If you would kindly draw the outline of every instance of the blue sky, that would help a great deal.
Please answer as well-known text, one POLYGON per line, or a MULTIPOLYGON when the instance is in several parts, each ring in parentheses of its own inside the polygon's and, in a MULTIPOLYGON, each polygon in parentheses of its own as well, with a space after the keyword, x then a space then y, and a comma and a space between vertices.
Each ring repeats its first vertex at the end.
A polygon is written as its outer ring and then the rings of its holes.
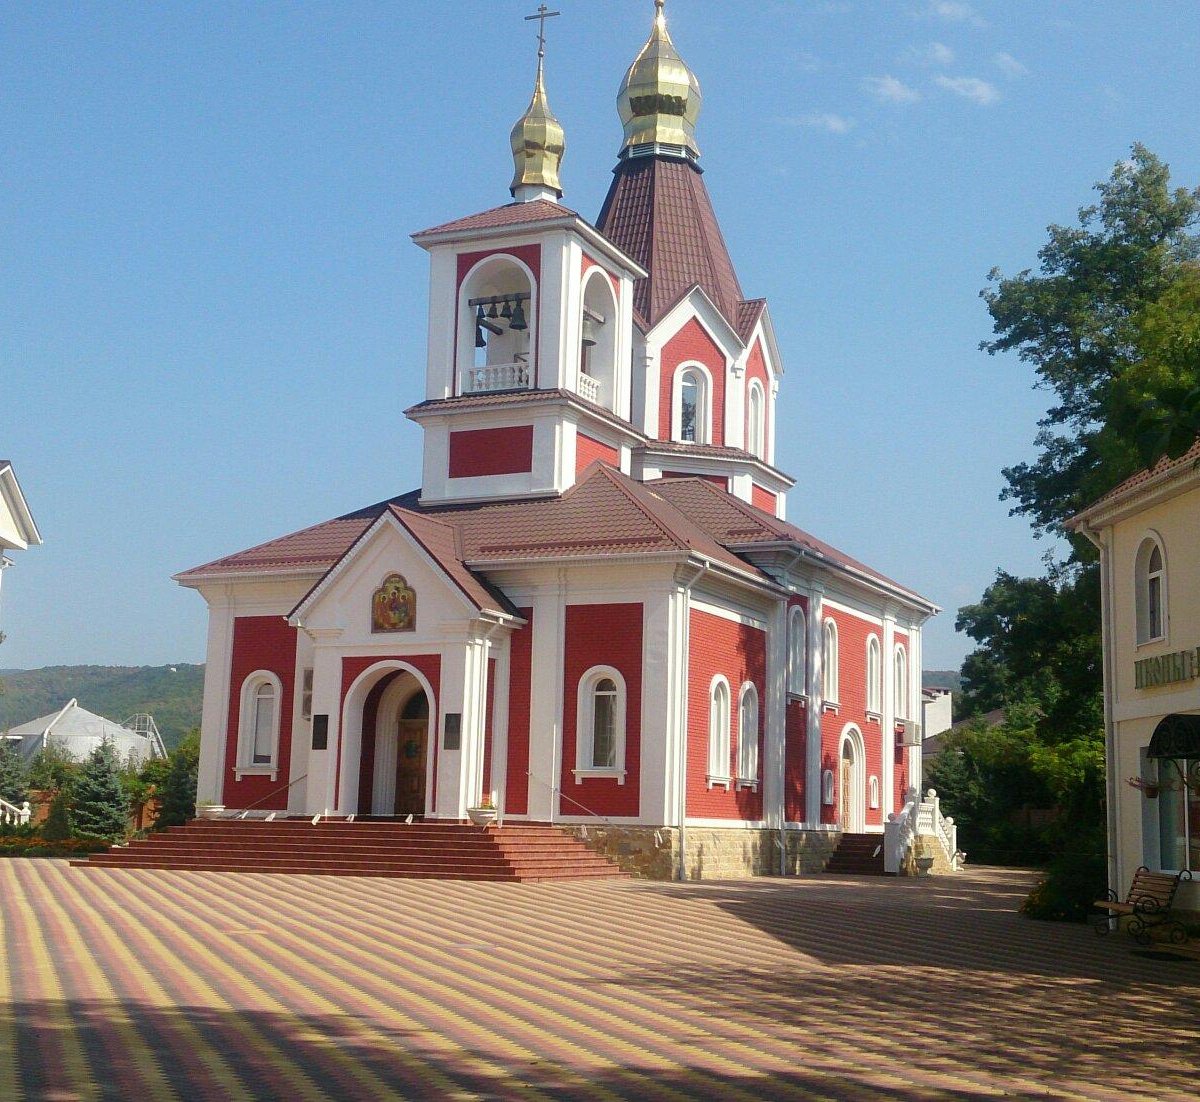
MULTIPOLYGON (((529 2, 4 4, 0 18, 0 456, 12 459, 46 543, 21 555, 4 582, 0 667, 202 661, 206 618, 203 600, 169 581, 172 573, 418 485, 420 433, 401 413, 422 396, 427 259, 407 238, 415 230, 508 201, 508 130, 527 102, 535 62, 529 2)), ((954 609, 979 596, 998 566, 1033 574, 1045 549, 998 499, 1001 467, 1031 457, 1035 421, 1048 402, 1025 364, 977 351, 991 326, 979 294, 993 265, 1009 273, 1034 264, 1049 222, 1068 222, 1135 140, 1167 159, 1179 185, 1199 183, 1200 14, 1193 3, 713 2, 669 0, 674 41, 703 84, 704 108, 697 131, 708 185, 746 294, 769 297, 786 368, 778 409, 778 464, 799 479, 789 499, 789 519, 929 596, 947 610, 926 630, 926 668, 957 666, 971 642, 953 633, 954 609)), ((595 218, 621 141, 614 93, 650 26, 651 0, 563 0, 549 29, 548 96, 567 133, 564 203, 595 218)))

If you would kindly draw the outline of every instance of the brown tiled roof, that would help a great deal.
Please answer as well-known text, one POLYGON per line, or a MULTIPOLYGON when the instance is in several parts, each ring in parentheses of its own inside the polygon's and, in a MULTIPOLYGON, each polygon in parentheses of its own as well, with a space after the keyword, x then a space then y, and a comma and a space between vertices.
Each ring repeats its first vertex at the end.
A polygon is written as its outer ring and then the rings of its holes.
POLYGON ((760 298, 749 300, 744 300, 738 303, 736 323, 734 327, 743 343, 748 342, 754 328, 766 305, 766 298, 760 298))
POLYGON ((564 388, 517 390, 462 395, 448 398, 428 399, 416 404, 404 412, 406 416, 428 412, 456 409, 513 405, 528 405, 542 402, 567 400, 605 419, 626 432, 644 439, 644 435, 629 422, 603 407, 584 398, 580 395, 564 388))
POLYGON ((416 239, 429 235, 536 223, 567 218, 580 218, 576 212, 562 205, 546 200, 539 199, 528 202, 516 202, 507 204, 426 229, 412 235, 416 239))
POLYGON ((650 274, 635 283, 634 309, 652 326, 695 284, 701 287, 735 330, 743 295, 700 172, 690 162, 655 156, 628 158, 618 165, 598 220, 599 230, 650 274))
POLYGON ((1151 467, 1143 469, 1125 480, 1099 498, 1083 512, 1089 512, 1098 506, 1118 497, 1158 476, 1196 466, 1200 461, 1200 438, 1198 438, 1186 452, 1174 459, 1163 456, 1151 467))
POLYGON ((789 542, 834 564, 865 575, 890 587, 912 592, 905 587, 794 525, 788 523, 736 498, 705 480, 697 478, 676 478, 649 483, 723 545, 747 550, 757 543, 789 542))

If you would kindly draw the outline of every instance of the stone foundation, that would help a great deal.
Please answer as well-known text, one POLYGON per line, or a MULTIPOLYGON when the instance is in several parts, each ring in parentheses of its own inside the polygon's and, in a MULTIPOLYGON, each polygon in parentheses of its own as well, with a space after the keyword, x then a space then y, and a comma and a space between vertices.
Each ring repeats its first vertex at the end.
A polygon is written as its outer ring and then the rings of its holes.
MULTIPOLYGON (((686 867, 688 880, 734 879, 755 876, 780 875, 779 830, 740 828, 688 827, 686 833, 686 867)), ((675 828, 576 825, 565 827, 586 842, 590 848, 614 861, 626 872, 638 878, 662 880, 678 879, 679 864, 679 831, 675 828)), ((787 875, 821 872, 835 848, 840 835, 830 832, 787 830, 785 834, 784 870, 787 875)))

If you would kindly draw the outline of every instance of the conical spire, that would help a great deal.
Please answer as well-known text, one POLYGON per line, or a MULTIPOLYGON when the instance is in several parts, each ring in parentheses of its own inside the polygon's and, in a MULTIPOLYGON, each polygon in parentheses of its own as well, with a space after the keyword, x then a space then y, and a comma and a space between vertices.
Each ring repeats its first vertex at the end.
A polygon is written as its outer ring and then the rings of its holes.
POLYGON ((541 19, 542 29, 539 34, 538 64, 534 91, 528 108, 512 129, 510 139, 515 169, 509 192, 519 201, 528 201, 539 198, 556 199, 562 196, 559 172, 565 149, 565 135, 562 127, 549 108, 544 81, 544 19, 552 14, 542 5, 538 16, 527 17, 541 19))
POLYGON ((620 154, 621 158, 659 153, 672 153, 694 159, 700 155, 695 140, 695 126, 701 106, 701 93, 698 80, 678 54, 668 33, 664 9, 665 0, 655 0, 656 11, 651 35, 625 75, 618 94, 618 108, 624 128, 624 143, 620 154))

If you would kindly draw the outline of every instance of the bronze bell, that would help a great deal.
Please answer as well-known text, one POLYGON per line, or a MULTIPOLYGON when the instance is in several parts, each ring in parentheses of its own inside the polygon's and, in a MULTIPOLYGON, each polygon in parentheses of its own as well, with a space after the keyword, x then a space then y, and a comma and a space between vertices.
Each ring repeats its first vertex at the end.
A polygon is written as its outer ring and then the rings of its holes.
POLYGON ((599 328, 602 322, 589 312, 584 312, 582 320, 581 343, 587 347, 594 347, 598 342, 598 336, 599 328))
POLYGON ((523 309, 521 300, 517 299, 512 312, 509 326, 510 330, 523 331, 528 328, 526 318, 523 309))

